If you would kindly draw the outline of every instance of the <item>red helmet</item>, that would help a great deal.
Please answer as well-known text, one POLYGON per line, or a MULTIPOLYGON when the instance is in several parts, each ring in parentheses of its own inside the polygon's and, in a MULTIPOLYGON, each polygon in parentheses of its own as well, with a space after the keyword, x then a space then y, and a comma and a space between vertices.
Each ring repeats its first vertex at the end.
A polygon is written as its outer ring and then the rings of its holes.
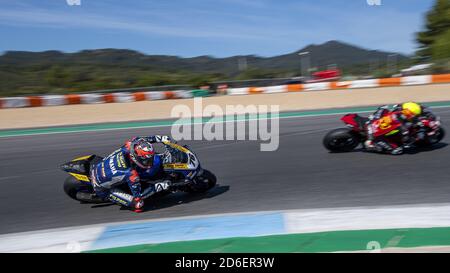
POLYGON ((140 167, 143 168, 148 169, 146 168, 151 168, 153 164, 154 154, 155 154, 153 146, 150 142, 142 138, 138 138, 134 140, 133 140, 130 145, 130 157, 133 162, 140 167))

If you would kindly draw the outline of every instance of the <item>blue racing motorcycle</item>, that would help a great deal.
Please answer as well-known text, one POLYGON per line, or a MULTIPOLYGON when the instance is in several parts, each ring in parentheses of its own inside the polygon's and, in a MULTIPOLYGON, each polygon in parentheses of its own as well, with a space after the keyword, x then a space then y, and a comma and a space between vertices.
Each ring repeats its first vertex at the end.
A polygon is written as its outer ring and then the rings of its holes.
MULTIPOLYGON (((152 195, 152 197, 170 194, 171 192, 181 191, 191 193, 202 193, 208 191, 216 185, 217 181, 216 176, 208 170, 202 168, 199 160, 195 154, 187 145, 183 146, 170 142, 163 142, 165 150, 162 154, 163 162, 163 170, 171 179, 172 183, 168 190, 162 191, 152 195)), ((103 160, 103 157, 95 155, 88 155, 74 159, 62 165, 61 169, 71 175, 65 180, 63 188, 66 194, 72 199, 87 203, 104 203, 109 201, 96 196, 93 187, 90 172, 97 164, 103 160)), ((155 183, 155 181, 141 181, 143 189, 151 183, 155 183)), ((128 185, 120 185, 124 191, 129 191, 128 185)))

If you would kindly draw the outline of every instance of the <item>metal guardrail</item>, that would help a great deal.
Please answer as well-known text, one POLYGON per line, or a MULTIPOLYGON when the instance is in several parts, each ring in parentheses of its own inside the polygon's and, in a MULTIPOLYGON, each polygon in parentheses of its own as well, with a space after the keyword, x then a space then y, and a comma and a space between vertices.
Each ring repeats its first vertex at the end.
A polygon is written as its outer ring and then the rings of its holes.
MULTIPOLYGON (((230 88, 249 87, 261 87, 275 85, 280 85, 290 83, 293 81, 303 81, 303 78, 275 78, 271 79, 255 79, 245 80, 225 81, 221 81, 213 82, 209 83, 210 89, 210 94, 216 93, 217 89, 220 85, 226 85, 230 88)), ((78 94, 92 94, 111 93, 134 92, 150 92, 167 91, 188 90, 192 90, 199 89, 193 86, 185 84, 186 85, 175 85, 153 86, 149 86, 128 88, 108 89, 75 92, 78 94)), ((34 96, 55 95, 59 95, 57 94, 29 94, 34 96)), ((27 96, 27 94, 22 94, 15 96, 11 96, 9 97, 27 96)))
POLYGON ((305 78, 301 77, 288 77, 286 78, 281 78, 259 79, 242 80, 228 81, 223 81, 211 82, 210 85, 214 88, 212 89, 217 89, 217 86, 226 84, 227 86, 231 88, 250 87, 260 87, 277 85, 281 85, 291 83, 305 82, 305 78))
MULTIPOLYGON (((305 83, 309 80, 304 77, 287 77, 285 78, 255 79, 245 80, 240 80, 218 81, 209 83, 209 90, 210 94, 215 94, 220 85, 227 85, 228 88, 260 87, 274 86, 279 85, 283 85, 297 83, 305 83)), ((133 92, 141 92, 139 91, 148 92, 168 91, 187 90, 192 90, 199 89, 194 86, 186 84, 182 85, 174 85, 154 86, 150 86, 127 88, 109 89, 75 92, 78 94, 87 94, 110 93, 133 92)), ((53 95, 57 95, 55 94, 29 94, 34 96, 53 95)), ((357 77, 360 78, 367 79, 371 79, 375 77, 357 77)), ((20 94, 22 95, 11 96, 9 97, 26 96, 28 94, 20 94)), ((344 80, 356 80, 354 79, 350 79, 344 78, 344 80)), ((421 73, 417 73, 420 75, 421 73)))
MULTIPOLYGON (((261 79, 240 80, 228 81, 221 81, 213 82, 209 83, 210 89, 213 93, 221 85, 226 85, 231 88, 248 87, 259 87, 275 85, 279 85, 296 82, 304 82, 304 78, 298 77, 294 78, 283 78, 261 79)), ((90 91, 79 92, 79 94, 98 93, 114 93, 125 92, 148 91, 168 91, 185 90, 198 89, 191 85, 166 85, 164 86, 158 86, 138 87, 132 88, 110 89, 90 91)))
POLYGON ((180 90, 195 89, 190 85, 166 85, 164 86, 153 86, 141 87, 127 88, 111 89, 107 89, 90 91, 76 92, 79 94, 86 94, 105 93, 114 93, 127 92, 148 91, 152 91, 156 92, 161 91, 175 91, 180 90))

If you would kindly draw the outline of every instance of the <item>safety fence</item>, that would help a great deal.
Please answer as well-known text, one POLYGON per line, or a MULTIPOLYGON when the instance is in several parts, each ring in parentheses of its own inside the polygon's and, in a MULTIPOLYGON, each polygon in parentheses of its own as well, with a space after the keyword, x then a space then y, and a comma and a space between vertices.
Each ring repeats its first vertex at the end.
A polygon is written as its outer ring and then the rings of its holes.
MULTIPOLYGON (((178 90, 176 91, 156 91, 134 92, 98 93, 57 95, 28 96, 18 97, 8 97, 0 98, 0 108, 13 108, 28 107, 51 106, 81 104, 115 103, 158 100, 190 98, 200 96, 207 96, 211 93, 207 90, 178 90)), ((228 88, 224 90, 220 90, 220 94, 235 95, 266 94, 275 93, 310 91, 335 90, 341 89, 370 88, 396 86, 421 85, 444 83, 450 83, 450 74, 443 74, 439 75, 433 75, 411 76, 395 78, 387 78, 349 81, 322 82, 299 84, 292 84, 258 87, 228 88)))
POLYGON ((178 90, 180 91, 163 91, 159 92, 155 91, 145 92, 125 92, 102 94, 92 93, 94 94, 77 94, 55 95, 32 96, 0 98, 0 108, 13 108, 28 107, 51 106, 65 105, 82 104, 118 103, 152 100, 163 100, 172 99, 189 98, 193 96, 191 91, 178 90))
POLYGON ((450 83, 450 74, 443 74, 439 75, 434 75, 412 76, 393 78, 370 79, 364 80, 347 81, 327 82, 322 82, 299 84, 280 85, 276 86, 260 87, 230 88, 226 91, 228 95, 238 95, 261 94, 280 93, 289 92, 312 91, 333 90, 342 89, 365 88, 388 87, 397 86, 420 85, 443 83, 450 83))

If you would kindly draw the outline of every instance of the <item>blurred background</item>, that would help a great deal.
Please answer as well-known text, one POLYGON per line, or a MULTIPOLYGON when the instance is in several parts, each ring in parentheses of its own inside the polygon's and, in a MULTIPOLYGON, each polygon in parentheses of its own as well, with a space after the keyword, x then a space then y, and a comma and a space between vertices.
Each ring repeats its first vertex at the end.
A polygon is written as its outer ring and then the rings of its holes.
POLYGON ((427 250, 450 252, 450 185, 447 181, 450 135, 434 147, 396 157, 361 152, 328 153, 323 146, 323 136, 332 129, 344 126, 338 118, 351 111, 366 115, 380 105, 411 101, 426 103, 440 118, 444 129, 450 126, 450 89, 450 0, 158 0, 0 0, 0 184, 5 185, 0 192, 0 252, 27 251, 80 251, 130 246, 129 251, 168 252, 231 252, 254 251, 295 252, 368 251, 374 241, 382 248, 442 246, 446 248, 427 250), (280 139, 278 150, 271 152, 260 152, 260 141, 206 139, 181 142, 196 152, 204 167, 216 175, 219 185, 203 195, 179 192, 146 200, 145 212, 137 214, 111 204, 81 204, 65 195, 62 182, 69 176, 58 167, 71 159, 90 154, 108 155, 132 136, 172 135, 173 109, 180 105, 196 108, 193 97, 211 95, 201 103, 225 108, 230 104, 280 106, 280 122, 270 126, 280 139), (41 230, 68 227, 62 234, 41 230), (206 247, 201 240, 219 239, 206 247), (139 244, 152 244, 148 250, 139 248, 139 244), (124 226, 116 222, 133 220, 124 226), (93 223, 101 226, 79 228, 93 223))
POLYGON ((100 1, 80 0, 14 1, 0 0, 0 96, 13 96, 29 94, 61 94, 97 91, 170 90, 200 88, 212 93, 223 87, 263 86, 289 83, 393 77, 407 75, 450 73, 450 2, 446 0, 422 0, 380 1, 381 5, 371 5, 366 0, 338 1, 280 1, 262 0, 240 1, 233 0, 205 1, 134 1, 130 3, 116 0, 100 1))

